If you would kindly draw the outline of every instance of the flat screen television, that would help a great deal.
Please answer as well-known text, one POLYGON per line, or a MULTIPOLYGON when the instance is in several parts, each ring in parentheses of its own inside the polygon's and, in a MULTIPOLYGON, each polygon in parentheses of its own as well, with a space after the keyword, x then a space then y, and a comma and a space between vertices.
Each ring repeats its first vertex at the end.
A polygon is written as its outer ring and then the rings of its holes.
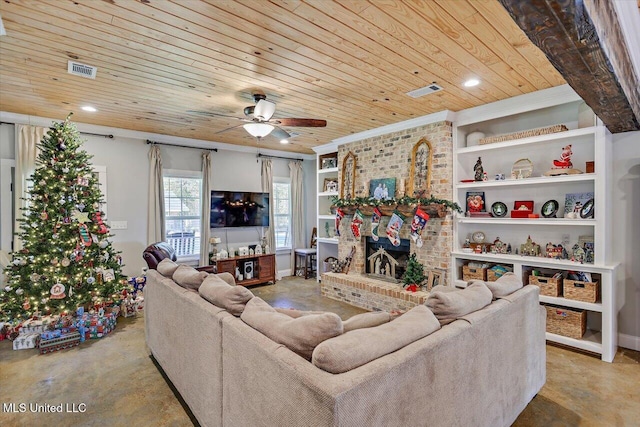
POLYGON ((211 228, 234 227, 265 226, 269 226, 269 193, 242 192, 220 191, 211 191, 210 224, 211 228))

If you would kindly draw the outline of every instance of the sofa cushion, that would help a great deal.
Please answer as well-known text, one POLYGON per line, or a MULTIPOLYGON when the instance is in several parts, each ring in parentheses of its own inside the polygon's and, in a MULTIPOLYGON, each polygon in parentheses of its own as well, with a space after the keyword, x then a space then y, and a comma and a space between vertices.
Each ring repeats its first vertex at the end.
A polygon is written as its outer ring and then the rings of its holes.
POLYGON ((491 290, 494 299, 501 298, 505 296, 509 295, 514 292, 523 287, 522 279, 519 279, 517 275, 511 272, 506 272, 494 282, 486 282, 486 286, 491 290))
POLYGON ((374 327, 353 330, 337 337, 326 340, 317 346, 313 353, 312 362, 315 366, 328 372, 336 374, 345 372, 363 365, 371 361, 398 350, 440 329, 440 325, 434 314, 425 305, 420 305, 413 308, 406 313, 390 322, 374 327))
POLYGON ((355 315, 344 321, 343 322, 344 332, 346 332, 358 329, 369 328, 381 325, 390 322, 392 318, 391 313, 380 311, 374 311, 355 315))
POLYGON ((439 291, 431 292, 425 304, 435 315, 442 325, 448 324, 461 317, 472 312, 479 310, 491 303, 493 296, 491 292, 485 284, 481 281, 476 281, 464 289, 448 292, 439 291))
POLYGON ((275 310, 279 313, 288 315, 290 317, 294 318, 298 318, 302 316, 305 316, 315 314, 323 314, 327 312, 323 311, 309 311, 301 310, 293 308, 288 308, 274 307, 275 310))
POLYGON ((254 297, 253 293, 248 289, 243 286, 232 286, 216 275, 210 275, 204 279, 198 291, 201 297, 218 307, 223 308, 235 316, 240 316, 244 310, 246 303, 254 297))
POLYGON ((305 359, 310 360, 315 347, 322 342, 343 333, 343 326, 340 317, 334 313, 312 314, 294 318, 286 314, 279 313, 260 298, 256 297, 248 302, 241 317, 244 322, 273 340, 285 346, 305 359))
POLYGON ((179 265, 175 271, 173 275, 173 280, 179 285, 183 287, 197 292, 200 286, 203 281, 209 274, 203 271, 199 271, 192 267, 187 265, 179 265))
POLYGON ((157 266, 157 271, 161 274, 166 277, 172 278, 173 275, 179 266, 180 265, 168 258, 164 258, 157 266))
POLYGON ((224 273, 219 273, 215 274, 216 276, 232 286, 236 286, 236 282, 235 279, 233 275, 227 272, 222 272, 224 273))

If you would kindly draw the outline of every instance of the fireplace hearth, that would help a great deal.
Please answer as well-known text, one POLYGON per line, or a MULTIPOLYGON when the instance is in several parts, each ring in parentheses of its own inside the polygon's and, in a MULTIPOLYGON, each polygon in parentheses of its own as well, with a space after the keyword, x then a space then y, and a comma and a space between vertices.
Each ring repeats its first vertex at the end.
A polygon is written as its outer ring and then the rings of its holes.
POLYGON ((399 283, 406 269, 410 253, 410 239, 401 239, 399 246, 393 246, 387 238, 380 238, 377 242, 370 237, 366 237, 365 242, 365 274, 378 279, 392 282, 399 283))

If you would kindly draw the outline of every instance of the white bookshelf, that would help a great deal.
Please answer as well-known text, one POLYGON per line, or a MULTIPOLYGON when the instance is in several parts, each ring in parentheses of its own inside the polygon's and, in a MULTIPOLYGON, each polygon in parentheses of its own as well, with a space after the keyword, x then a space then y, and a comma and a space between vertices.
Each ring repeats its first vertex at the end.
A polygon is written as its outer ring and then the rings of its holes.
POLYGON ((461 207, 465 208, 467 192, 485 192, 485 209, 490 212, 492 203, 499 201, 505 203, 509 211, 505 217, 468 217, 456 214, 454 218, 454 239, 451 264, 452 285, 463 287, 467 285, 462 276, 462 266, 471 261, 509 265, 526 285, 532 269, 548 269, 552 271, 582 271, 594 274, 600 279, 600 300, 593 304, 559 297, 540 296, 540 302, 587 311, 588 331, 580 340, 550 333, 546 334, 547 340, 600 354, 603 361, 612 362, 617 346, 617 314, 618 310, 615 285, 618 263, 612 259, 611 188, 611 135, 597 118, 585 110, 581 100, 570 89, 562 88, 521 96, 517 103, 512 100, 502 101, 460 112, 454 125, 454 199, 461 207), (512 254, 468 253, 462 250, 464 241, 477 231, 483 231, 489 244, 499 237, 502 242, 511 244, 513 253, 529 236, 544 249, 548 241, 555 244, 568 242, 568 250, 583 236, 594 236, 594 263, 584 264, 572 261, 512 254), (467 146, 466 137, 471 132, 480 131, 488 135, 498 135, 549 126, 563 123, 570 130, 562 132, 488 144, 467 146), (563 217, 565 194, 594 192, 595 217, 587 219, 569 219, 563 217), (567 144, 572 144, 574 168, 585 171, 586 161, 595 161, 594 173, 553 176, 544 176, 567 144), (534 204, 533 212, 539 214, 544 202, 555 199, 559 205, 557 218, 511 218, 510 214, 516 201, 532 200, 534 204), (512 165, 519 159, 530 159, 534 166, 532 176, 524 179, 509 179, 512 165), (488 173, 488 181, 461 182, 474 178, 473 167, 480 156, 484 170, 488 173), (507 179, 495 180, 494 175, 503 173, 507 179))
POLYGON ((323 270, 323 261, 328 257, 332 256, 338 258, 338 238, 335 234, 335 215, 331 213, 332 198, 340 196, 338 191, 325 191, 324 184, 326 179, 330 179, 338 182, 338 167, 323 168, 322 159, 328 156, 335 156, 336 162, 338 156, 337 152, 321 152, 317 158, 317 213, 316 217, 317 225, 317 277, 319 281, 323 270), (329 231, 327 236, 327 229, 329 231))

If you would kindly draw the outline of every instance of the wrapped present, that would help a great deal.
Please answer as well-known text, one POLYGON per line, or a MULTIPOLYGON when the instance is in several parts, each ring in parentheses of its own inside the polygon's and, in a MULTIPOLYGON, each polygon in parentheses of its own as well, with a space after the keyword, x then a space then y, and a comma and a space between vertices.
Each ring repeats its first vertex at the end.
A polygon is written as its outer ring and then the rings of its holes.
POLYGON ((40 333, 30 332, 32 333, 21 333, 14 339, 13 344, 13 350, 29 349, 37 347, 40 340, 40 333))
POLYGON ((121 305, 121 312, 124 318, 129 317, 136 316, 137 314, 138 308, 138 304, 139 302, 134 299, 128 299, 123 301, 121 305))
POLYGON ((45 334, 44 334, 39 344, 40 354, 48 353, 72 347, 79 345, 81 341, 81 337, 79 332, 72 332, 64 334, 58 330, 52 331, 46 335, 47 337, 51 336, 50 338, 45 338, 45 334), (50 334, 56 335, 52 336, 50 334))
POLYGON ((29 319, 23 322, 20 329, 20 334, 33 333, 39 333, 43 332, 51 327, 58 322, 60 316, 54 315, 56 316, 45 316, 39 319, 29 319))
POLYGON ((62 331, 58 329, 54 330, 48 331, 44 331, 41 335, 41 342, 45 340, 50 340, 55 338, 59 338, 62 334, 62 331))
POLYGON ((9 336, 11 325, 7 323, 3 322, 0 322, 0 341, 1 341, 8 338, 9 336))
POLYGON ((81 340, 102 338, 114 329, 117 321, 115 313, 95 313, 91 314, 85 313, 82 317, 78 318, 75 325, 81 335, 81 340))

